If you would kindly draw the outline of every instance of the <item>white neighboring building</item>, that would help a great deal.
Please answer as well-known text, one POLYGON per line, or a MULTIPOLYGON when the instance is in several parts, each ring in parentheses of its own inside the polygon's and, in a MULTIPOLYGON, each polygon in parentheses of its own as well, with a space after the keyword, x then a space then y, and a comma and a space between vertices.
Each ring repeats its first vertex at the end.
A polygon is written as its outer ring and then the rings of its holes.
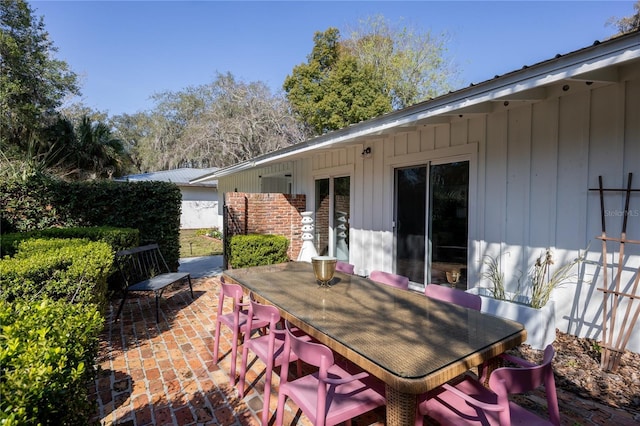
POLYGON ((218 212, 218 201, 217 180, 200 183, 190 183, 188 182, 205 174, 215 172, 218 168, 206 168, 202 169, 192 168, 181 168, 172 170, 145 173, 125 176, 116 180, 123 181, 161 181, 174 183, 180 188, 182 196, 180 227, 184 229, 216 228, 221 229, 222 219, 218 212))

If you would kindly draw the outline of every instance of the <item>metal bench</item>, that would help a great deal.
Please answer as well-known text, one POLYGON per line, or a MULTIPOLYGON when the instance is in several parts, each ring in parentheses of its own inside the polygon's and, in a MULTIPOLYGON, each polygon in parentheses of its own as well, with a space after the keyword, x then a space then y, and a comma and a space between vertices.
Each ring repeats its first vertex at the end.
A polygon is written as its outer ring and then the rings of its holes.
POLYGON ((159 322, 159 299, 165 288, 175 283, 183 281, 188 281, 192 298, 194 298, 190 274, 185 272, 171 272, 159 248, 158 244, 151 244, 120 251, 116 253, 116 262, 120 271, 123 281, 123 290, 122 299, 116 317, 119 318, 127 296, 129 292, 154 292, 155 296, 156 312, 156 321, 159 322))

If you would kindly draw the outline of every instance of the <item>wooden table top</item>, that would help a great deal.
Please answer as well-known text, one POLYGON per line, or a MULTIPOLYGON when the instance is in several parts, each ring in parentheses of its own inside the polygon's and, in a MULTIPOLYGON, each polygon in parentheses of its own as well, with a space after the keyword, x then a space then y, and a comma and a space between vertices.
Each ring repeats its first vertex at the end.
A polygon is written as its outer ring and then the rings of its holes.
POLYGON ((527 336, 522 324, 458 306, 430 299, 419 293, 386 286, 358 276, 336 272, 330 288, 317 286, 311 263, 290 262, 281 264, 229 270, 224 271, 225 277, 254 293, 258 301, 274 305, 280 309, 282 316, 321 342, 402 393, 418 394, 434 388, 475 366, 523 342, 527 336))

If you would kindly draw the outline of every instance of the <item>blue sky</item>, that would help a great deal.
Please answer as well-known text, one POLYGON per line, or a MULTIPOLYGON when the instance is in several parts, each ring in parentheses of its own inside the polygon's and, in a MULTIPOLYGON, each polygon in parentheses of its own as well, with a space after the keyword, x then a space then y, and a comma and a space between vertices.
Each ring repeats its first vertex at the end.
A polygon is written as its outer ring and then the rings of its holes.
POLYGON ((217 72, 229 72, 242 81, 263 81, 276 91, 296 64, 304 63, 313 46, 313 34, 333 26, 343 31, 368 16, 381 14, 394 24, 402 20, 421 30, 449 34, 449 56, 459 66, 461 87, 479 82, 592 44, 596 40, 603 40, 615 33, 614 27, 604 25, 608 18, 627 16, 633 13, 633 1, 382 1, 194 1, 31 1, 36 14, 44 17, 45 27, 58 50, 57 58, 65 60, 81 79, 83 104, 112 115, 142 111, 153 107, 150 95, 167 90, 175 91, 213 81, 217 72))

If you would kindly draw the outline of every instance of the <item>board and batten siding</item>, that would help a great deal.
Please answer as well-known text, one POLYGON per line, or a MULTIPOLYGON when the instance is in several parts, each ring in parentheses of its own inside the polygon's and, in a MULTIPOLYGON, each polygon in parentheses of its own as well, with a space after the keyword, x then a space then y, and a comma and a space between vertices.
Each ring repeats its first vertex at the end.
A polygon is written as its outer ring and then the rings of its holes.
MULTIPOLYGON (((603 285, 601 242, 594 237, 601 235, 601 214, 598 192, 588 190, 598 186, 598 175, 603 177, 605 188, 624 188, 630 171, 634 176, 634 188, 640 188, 640 67, 619 69, 619 83, 587 85, 584 81, 572 81, 568 91, 550 87, 544 100, 503 103, 496 102, 491 113, 451 116, 449 123, 420 125, 370 139, 361 139, 346 147, 310 152, 307 158, 292 161, 293 192, 307 194, 307 210, 314 210, 314 179, 351 175, 350 261, 356 265, 356 272, 365 273, 373 269, 393 270, 394 168, 460 160, 470 160, 468 277, 470 286, 490 286, 482 277, 485 256, 499 256, 509 290, 516 290, 519 280, 548 246, 553 250, 556 265, 570 261, 589 246, 587 261, 580 270, 578 283, 567 284, 553 293, 556 304, 556 325, 562 331, 583 337, 602 338, 602 293, 596 289, 603 285), (371 147, 372 154, 364 159, 360 154, 365 147, 371 147)), ((622 193, 607 193, 605 199, 607 211, 607 231, 610 236, 620 236, 624 198, 622 193)), ((630 291, 633 274, 640 264, 640 246, 627 244, 622 290, 630 291)), ((640 193, 632 193, 627 238, 640 240, 640 193)), ((640 326, 636 326, 627 348, 640 353, 640 326)), ((262 169, 230 176, 231 180, 251 179, 250 174, 263 174, 262 169)), ((617 252, 617 246, 609 244, 608 253, 617 252)), ((618 260, 608 257, 609 266, 618 260)))
MULTIPOLYGON (((292 165, 289 161, 267 166, 253 169, 221 178, 218 181, 218 190, 222 201, 225 193, 236 192, 256 193, 275 192, 285 192, 287 187, 286 182, 291 180, 291 177, 287 176, 292 174, 292 165), (266 177, 267 184, 263 186, 262 177, 266 177), (280 180, 281 185, 278 185, 277 180, 280 180)), ((223 215, 223 202, 219 203, 219 214, 223 215)))

